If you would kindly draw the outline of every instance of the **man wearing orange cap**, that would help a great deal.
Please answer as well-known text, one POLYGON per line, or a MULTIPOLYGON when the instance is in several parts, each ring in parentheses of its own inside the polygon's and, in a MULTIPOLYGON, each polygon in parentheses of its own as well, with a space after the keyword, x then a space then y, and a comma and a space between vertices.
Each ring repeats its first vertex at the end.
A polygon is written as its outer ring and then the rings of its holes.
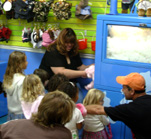
POLYGON ((143 76, 138 73, 130 73, 129 75, 125 76, 118 76, 116 79, 116 81, 120 84, 122 84, 123 88, 122 90, 127 100, 132 100, 134 101, 127 104, 122 104, 115 107, 105 107, 98 105, 92 105, 86 106, 87 112, 90 114, 101 114, 108 115, 112 120, 117 121, 121 121, 125 123, 131 129, 135 135, 136 139, 147 139, 151 138, 151 133, 150 135, 151 127, 151 96, 146 94, 145 89, 145 81, 143 77, 143 76))

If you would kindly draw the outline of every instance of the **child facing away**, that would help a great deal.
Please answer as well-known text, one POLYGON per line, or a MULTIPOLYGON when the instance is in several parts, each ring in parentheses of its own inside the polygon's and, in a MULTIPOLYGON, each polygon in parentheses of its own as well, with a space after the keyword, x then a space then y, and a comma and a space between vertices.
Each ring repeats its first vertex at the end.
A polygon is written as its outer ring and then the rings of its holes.
POLYGON ((33 74, 29 74, 31 75, 27 75, 24 80, 23 84, 23 88, 21 98, 21 103, 23 112, 26 119, 30 119, 32 115, 32 113, 36 113, 38 110, 38 108, 44 96, 44 87, 42 83, 40 78, 37 75, 33 74))
POLYGON ((60 84, 64 82, 69 81, 69 79, 63 74, 57 73, 59 74, 54 74, 50 79, 48 83, 48 92, 51 92, 56 90, 60 84))
POLYGON ((41 81, 43 84, 45 88, 46 89, 45 92, 48 92, 46 90, 49 90, 48 89, 48 84, 50 77, 47 71, 46 71, 42 69, 35 69, 33 73, 34 74, 38 75, 41 80, 41 81))
MULTIPOLYGON (((83 132, 82 139, 106 139, 108 138, 105 130, 105 125, 108 125, 109 124, 109 120, 106 116, 102 115, 93 115, 87 114, 84 119, 84 128, 83 132)), ((103 105, 104 100, 103 102, 104 96, 105 96, 103 92, 97 89, 90 89, 87 94, 83 101, 84 106, 90 105, 93 104, 98 104, 103 105)))
POLYGON ((4 76, 3 84, 3 88, 7 95, 7 101, 8 111, 8 115, 7 119, 8 121, 10 120, 17 119, 21 119, 25 118, 22 111, 20 99, 22 91, 22 86, 24 78, 25 78, 24 71, 26 69, 28 62, 27 63, 27 58, 25 54, 25 53, 18 51, 13 51, 9 56, 8 64, 4 76))
MULTIPOLYGON (((83 124, 83 122, 84 120, 80 110, 77 108, 75 108, 73 112, 73 115, 71 120, 69 121, 71 122, 66 123, 65 126, 66 127, 71 131, 72 135, 72 139, 79 139, 78 132, 77 128, 78 129, 81 129, 83 124)), ((69 97, 76 103, 78 99, 79 91, 79 90, 76 84, 72 82, 66 81, 68 82, 64 82, 58 86, 58 90, 63 92, 67 94, 68 94, 69 97)))

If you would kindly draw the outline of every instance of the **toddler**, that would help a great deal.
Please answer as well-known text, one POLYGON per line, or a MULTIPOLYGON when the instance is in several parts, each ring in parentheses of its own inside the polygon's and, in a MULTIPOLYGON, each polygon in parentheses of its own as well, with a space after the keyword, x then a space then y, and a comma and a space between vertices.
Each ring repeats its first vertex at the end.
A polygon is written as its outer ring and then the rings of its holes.
MULTIPOLYGON (((82 139, 106 139, 108 138, 105 130, 105 125, 108 125, 109 124, 109 120, 106 116, 102 115, 93 115, 87 114, 84 119, 84 128, 83 132, 82 139)), ((101 91, 97 89, 90 89, 87 94, 83 102, 84 106, 95 104, 98 104, 103 105, 104 93, 101 91)))
POLYGON ((24 78, 25 78, 24 71, 26 69, 28 62, 27 63, 27 58, 25 54, 25 53, 18 51, 13 51, 9 56, 8 64, 6 70, 4 77, 3 84, 3 88, 7 95, 7 101, 8 111, 8 115, 7 119, 8 121, 10 120, 17 119, 21 119, 25 118, 22 111, 20 99, 22 91, 22 86, 24 78))
POLYGON ((40 78, 37 75, 33 74, 29 74, 31 75, 27 75, 24 80, 23 84, 23 88, 22 92, 21 101, 22 109, 26 119, 30 119, 32 115, 32 113, 36 113, 38 110, 39 105, 42 99, 43 99, 44 93, 44 88, 40 78))
MULTIPOLYGON (((71 120, 69 121, 71 122, 66 123, 65 126, 66 127, 70 130, 72 134, 72 138, 75 139, 79 139, 78 134, 78 130, 76 129, 80 129, 82 128, 82 124, 84 120, 80 110, 77 108, 75 108, 73 112, 73 115, 71 120)), ((69 82, 64 82, 58 86, 58 90, 63 92, 67 94, 68 94, 69 97, 76 103, 78 99, 79 91, 79 90, 76 84, 72 82, 67 81, 69 82)))
POLYGON ((54 74, 50 79, 48 83, 48 92, 51 92, 56 90, 60 84, 64 82, 69 81, 69 80, 65 75, 61 74, 54 74))
POLYGON ((41 81, 43 84, 45 88, 46 89, 45 92, 48 92, 46 90, 49 90, 48 89, 48 82, 50 77, 47 71, 46 71, 42 69, 35 69, 33 73, 34 74, 38 75, 41 80, 41 81))

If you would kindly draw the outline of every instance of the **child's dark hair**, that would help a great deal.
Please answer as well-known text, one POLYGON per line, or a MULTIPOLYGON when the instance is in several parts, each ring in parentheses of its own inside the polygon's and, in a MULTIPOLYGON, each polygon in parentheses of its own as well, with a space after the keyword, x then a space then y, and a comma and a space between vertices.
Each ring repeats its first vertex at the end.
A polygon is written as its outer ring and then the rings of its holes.
POLYGON ((75 98, 78 91, 78 87, 77 87, 76 83, 72 82, 64 82, 60 84, 57 89, 60 91, 64 92, 65 93, 70 97, 73 99, 75 98))
POLYGON ((60 84, 66 81, 70 81, 69 80, 65 75, 61 74, 56 74, 54 75, 50 78, 50 79, 48 83, 48 91, 51 92, 56 90, 60 84))
POLYGON ((34 74, 38 75, 41 80, 41 81, 44 85, 45 81, 49 80, 50 77, 49 76, 48 72, 42 69, 35 69, 33 73, 34 74))
POLYGON ((3 94, 5 98, 6 96, 6 94, 3 88, 2 83, 0 80, 0 94, 4 93, 3 94))
POLYGON ((2 81, 1 83, 0 81, 0 94, 3 93, 2 81))

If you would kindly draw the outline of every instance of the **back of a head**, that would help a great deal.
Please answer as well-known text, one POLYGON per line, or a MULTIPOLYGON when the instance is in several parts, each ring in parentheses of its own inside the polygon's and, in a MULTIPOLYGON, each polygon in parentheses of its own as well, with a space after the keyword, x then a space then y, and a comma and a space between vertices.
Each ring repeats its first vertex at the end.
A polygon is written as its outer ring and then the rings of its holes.
POLYGON ((10 68, 10 70, 15 71, 13 72, 17 73, 20 72, 18 73, 22 72, 22 63, 25 62, 25 55, 26 57, 25 53, 24 53, 20 51, 16 51, 12 52, 9 56, 8 64, 7 68, 10 68))
POLYGON ((77 85, 75 83, 71 82, 67 81, 69 82, 64 82, 59 85, 57 89, 60 91, 61 91, 65 93, 70 97, 73 99, 75 99, 76 95, 77 95, 78 89, 77 85))
POLYGON ((32 116, 32 118, 34 121, 34 122, 46 127, 51 127, 55 125, 55 124, 59 124, 63 125, 70 121, 72 117, 72 115, 74 108, 75 107, 73 102, 69 96, 64 93, 60 91, 56 90, 56 91, 46 94, 42 100, 42 101, 38 109, 38 113, 32 116))
POLYGON ((90 89, 87 94, 83 101, 83 103, 86 107, 86 105, 97 104, 101 101, 100 100, 104 98, 104 96, 105 96, 103 92, 97 89, 90 89))
POLYGON ((35 74, 31 74, 26 76, 25 77, 25 78, 23 82, 23 86, 22 93, 21 97, 23 101, 27 102, 31 102, 35 101, 38 97, 39 95, 43 95, 44 93, 44 88, 40 78, 36 75, 35 74))
POLYGON ((3 85, 5 88, 8 84, 9 87, 12 83, 13 75, 16 73, 23 73, 23 65, 25 62, 25 57, 26 57, 25 53, 24 53, 20 51, 16 51, 12 52, 9 56, 9 58, 6 70, 4 77, 3 85))
POLYGON ((60 84, 66 81, 70 81, 69 80, 65 75, 61 74, 57 74, 53 75, 50 79, 48 83, 48 90, 49 92, 54 91, 57 89, 60 84))
POLYGON ((45 83, 45 81, 49 80, 50 77, 49 76, 48 72, 42 69, 35 69, 33 73, 34 74, 38 75, 41 80, 44 85, 45 83))

